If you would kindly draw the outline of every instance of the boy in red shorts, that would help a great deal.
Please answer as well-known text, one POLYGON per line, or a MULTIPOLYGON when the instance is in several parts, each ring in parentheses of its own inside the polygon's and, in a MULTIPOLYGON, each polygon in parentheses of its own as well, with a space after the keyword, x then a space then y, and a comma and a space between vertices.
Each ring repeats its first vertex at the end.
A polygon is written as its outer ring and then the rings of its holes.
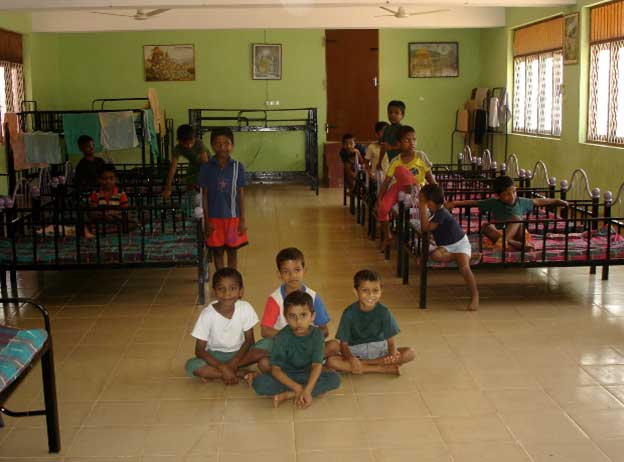
POLYGON ((244 210, 244 188, 246 184, 244 168, 241 163, 231 158, 231 154, 234 144, 234 137, 232 131, 226 127, 216 129, 211 132, 210 141, 215 155, 202 165, 199 175, 199 185, 202 189, 204 218, 204 232, 207 246, 213 250, 216 270, 225 267, 224 260, 224 252, 228 253, 228 267, 237 268, 237 250, 248 244, 244 210))

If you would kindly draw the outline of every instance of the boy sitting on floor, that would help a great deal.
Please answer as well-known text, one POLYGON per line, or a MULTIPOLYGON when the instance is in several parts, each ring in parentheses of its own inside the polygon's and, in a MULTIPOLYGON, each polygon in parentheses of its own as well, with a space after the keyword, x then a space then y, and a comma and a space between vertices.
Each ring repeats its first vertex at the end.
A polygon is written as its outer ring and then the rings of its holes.
POLYGON ((399 367, 415 358, 415 353, 413 349, 408 347, 397 347, 395 339, 400 330, 396 321, 390 310, 384 305, 379 302, 382 294, 382 283, 380 275, 373 271, 367 270, 361 270, 354 275, 354 288, 358 301, 346 308, 342 315, 336 336, 340 343, 341 356, 332 356, 328 358, 327 363, 328 367, 343 372, 350 372, 354 374, 377 373, 400 375, 399 367))
POLYGON ((522 220, 527 213, 532 212, 535 206, 546 206, 553 205, 567 207, 568 203, 560 199, 546 198, 537 198, 533 199, 518 197, 513 179, 508 176, 500 176, 495 178, 492 184, 493 190, 497 197, 481 200, 470 200, 447 202, 445 207, 451 210, 455 207, 478 207, 480 213, 491 213, 492 223, 484 223, 481 229, 482 234, 486 236, 497 246, 502 246, 502 236, 505 235, 506 248, 512 247, 521 250, 524 241, 525 248, 531 249, 528 232, 523 236, 522 220), (505 233, 501 230, 505 228, 505 233))

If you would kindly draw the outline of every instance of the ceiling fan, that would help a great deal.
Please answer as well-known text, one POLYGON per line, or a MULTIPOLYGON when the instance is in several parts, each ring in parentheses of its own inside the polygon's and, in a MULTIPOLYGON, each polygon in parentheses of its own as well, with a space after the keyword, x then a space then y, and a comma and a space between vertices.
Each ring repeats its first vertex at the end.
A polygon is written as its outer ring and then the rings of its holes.
POLYGON ((392 14, 377 15, 376 17, 382 17, 393 16, 399 19, 403 19, 412 16, 424 15, 436 13, 450 11, 447 9, 442 9, 430 10, 418 12, 414 12, 410 13, 403 6, 397 5, 397 9, 390 8, 390 2, 385 3, 388 6, 380 6, 381 9, 392 14))
POLYGON ((112 13, 93 11, 90 13, 97 14, 132 18, 135 20, 146 20, 156 16, 162 13, 169 11, 171 9, 157 9, 147 12, 142 9, 138 9, 134 15, 128 15, 112 13))

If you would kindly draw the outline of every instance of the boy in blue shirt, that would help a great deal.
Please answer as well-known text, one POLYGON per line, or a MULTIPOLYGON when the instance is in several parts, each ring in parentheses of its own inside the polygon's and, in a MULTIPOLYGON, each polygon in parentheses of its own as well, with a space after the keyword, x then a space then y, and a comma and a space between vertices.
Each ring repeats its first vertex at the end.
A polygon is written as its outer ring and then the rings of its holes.
POLYGON ((199 185, 202 189, 204 217, 204 228, 206 245, 213 250, 216 270, 224 267, 224 251, 228 254, 228 267, 237 268, 237 249, 248 244, 246 221, 245 223, 244 192, 243 188, 246 184, 244 168, 241 163, 231 158, 231 154, 234 144, 234 137, 232 131, 226 127, 216 129, 211 132, 210 141, 215 155, 202 165, 199 176, 199 185))

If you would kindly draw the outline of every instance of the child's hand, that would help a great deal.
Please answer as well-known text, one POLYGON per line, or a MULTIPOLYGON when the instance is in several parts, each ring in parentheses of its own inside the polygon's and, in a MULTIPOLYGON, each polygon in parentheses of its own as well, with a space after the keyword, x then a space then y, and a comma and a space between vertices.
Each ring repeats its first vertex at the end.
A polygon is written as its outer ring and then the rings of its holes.
POLYGON ((354 356, 349 359, 349 361, 352 369, 352 373, 356 375, 361 375, 363 372, 362 368, 362 364, 360 360, 356 357, 354 356))
POLYGON ((170 188, 166 188, 162 191, 161 196, 164 199, 169 199, 172 193, 171 189, 170 188))
POLYGON ((234 385, 238 383, 238 379, 236 375, 234 370, 227 364, 221 364, 218 368, 222 374, 222 378, 225 385, 234 385))
POLYGON ((239 221, 238 226, 238 233, 239 235, 243 235, 247 230, 246 224, 245 220, 241 218, 239 221))
POLYGON ((214 230, 214 229, 210 223, 205 223, 204 236, 206 240, 208 240, 212 234, 214 230))
POLYGON ((558 205, 562 206, 563 207, 568 207, 569 205, 569 203, 567 201, 563 200, 558 200, 558 205))
POLYGON ((452 210, 454 207, 454 203, 452 202, 445 202, 444 207, 449 210, 452 210))
POLYGON ((303 389, 301 394, 299 395, 298 396, 296 400, 296 404, 298 408, 303 409, 308 408, 312 403, 313 399, 310 391, 306 389, 303 389))

